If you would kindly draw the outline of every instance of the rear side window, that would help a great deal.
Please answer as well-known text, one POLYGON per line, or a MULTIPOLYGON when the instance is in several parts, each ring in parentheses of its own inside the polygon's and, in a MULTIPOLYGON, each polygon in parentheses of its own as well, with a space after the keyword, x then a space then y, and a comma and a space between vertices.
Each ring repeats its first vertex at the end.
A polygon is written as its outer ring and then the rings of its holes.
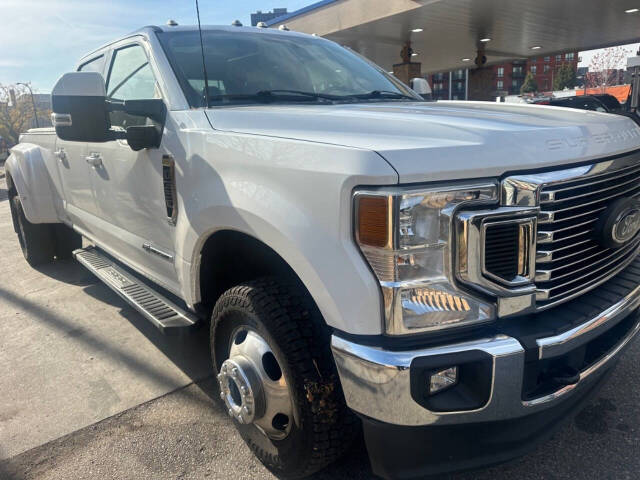
POLYGON ((100 56, 95 58, 89 61, 82 64, 78 69, 78 71, 94 72, 103 73, 104 61, 105 61, 104 54, 100 56))

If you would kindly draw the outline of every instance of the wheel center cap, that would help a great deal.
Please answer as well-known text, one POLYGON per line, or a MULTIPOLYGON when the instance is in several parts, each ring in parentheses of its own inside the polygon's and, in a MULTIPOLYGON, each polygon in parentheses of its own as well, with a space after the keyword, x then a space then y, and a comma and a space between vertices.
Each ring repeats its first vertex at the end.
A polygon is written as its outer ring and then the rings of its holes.
POLYGON ((227 408, 228 414, 242 424, 249 424, 264 415, 265 402, 261 384, 258 376, 250 361, 242 356, 236 356, 228 359, 222 364, 218 378, 220 389, 220 395, 227 408))

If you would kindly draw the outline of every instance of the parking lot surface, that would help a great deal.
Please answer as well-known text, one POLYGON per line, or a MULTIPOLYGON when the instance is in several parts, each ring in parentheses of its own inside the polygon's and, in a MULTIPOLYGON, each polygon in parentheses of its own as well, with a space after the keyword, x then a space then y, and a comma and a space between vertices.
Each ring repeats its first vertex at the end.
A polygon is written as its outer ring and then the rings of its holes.
MULTIPOLYGON (((0 179, 0 366, 0 479, 216 479, 275 478, 255 459, 235 431, 230 420, 214 400, 217 392, 210 373, 206 329, 187 339, 164 337, 76 262, 60 262, 35 271, 23 259, 11 223, 4 180, 0 179)), ((521 459, 495 467, 449 476, 458 479, 638 478, 640 467, 640 342, 635 342, 628 350, 606 386, 588 406, 546 442, 521 459)), ((317 479, 366 479, 372 477, 363 444, 360 440, 342 461, 317 475, 317 479)))

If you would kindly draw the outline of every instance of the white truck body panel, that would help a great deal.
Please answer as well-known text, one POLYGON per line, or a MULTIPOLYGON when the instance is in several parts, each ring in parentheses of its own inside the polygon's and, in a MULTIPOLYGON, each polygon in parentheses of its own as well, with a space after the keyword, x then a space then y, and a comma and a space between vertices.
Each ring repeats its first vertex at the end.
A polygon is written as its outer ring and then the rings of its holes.
POLYGON ((626 117, 572 109, 534 105, 509 105, 485 102, 399 103, 328 106, 256 106, 207 110, 207 114, 216 129, 348 146, 375 151, 387 160, 398 173, 400 183, 409 183, 497 176, 512 171, 553 166, 605 157, 635 149, 640 141, 640 128, 626 117))

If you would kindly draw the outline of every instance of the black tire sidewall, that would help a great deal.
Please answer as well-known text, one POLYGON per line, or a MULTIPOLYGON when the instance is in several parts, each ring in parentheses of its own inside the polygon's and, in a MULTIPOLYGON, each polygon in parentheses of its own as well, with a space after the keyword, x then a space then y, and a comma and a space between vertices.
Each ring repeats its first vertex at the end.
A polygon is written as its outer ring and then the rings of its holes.
POLYGON ((15 214, 15 220, 18 230, 17 234, 22 251, 24 257, 30 265, 35 266, 50 262, 54 259, 55 253, 55 242, 54 233, 50 224, 34 224, 28 221, 24 213, 22 205, 18 196, 14 195, 11 199, 12 203, 12 215, 15 214))
POLYGON ((235 424, 246 443, 263 464, 279 477, 290 479, 305 477, 321 469, 341 456, 350 446, 358 431, 357 419, 346 405, 330 347, 330 332, 317 307, 302 284, 294 279, 275 277, 265 277, 246 282, 228 290, 218 299, 212 313, 210 338, 213 362, 216 373, 228 354, 233 333, 243 325, 254 330, 268 342, 290 387, 294 419, 288 436, 282 440, 271 440, 256 427, 235 424))
POLYGON ((228 357, 234 332, 243 327, 254 330, 265 339, 276 355, 286 380, 291 389, 294 416, 289 434, 282 440, 271 440, 253 425, 242 425, 234 420, 234 424, 245 441, 262 459, 269 467, 285 475, 289 472, 293 472, 304 469, 308 452, 312 447, 309 443, 309 436, 305 434, 306 412, 301 411, 300 406, 305 404, 305 399, 300 398, 300 389, 296 381, 296 375, 287 361, 289 357, 286 350, 286 346, 281 346, 269 329, 268 325, 254 315, 242 309, 232 307, 228 307, 218 322, 212 337, 212 350, 215 373, 217 374, 221 365, 228 357))

